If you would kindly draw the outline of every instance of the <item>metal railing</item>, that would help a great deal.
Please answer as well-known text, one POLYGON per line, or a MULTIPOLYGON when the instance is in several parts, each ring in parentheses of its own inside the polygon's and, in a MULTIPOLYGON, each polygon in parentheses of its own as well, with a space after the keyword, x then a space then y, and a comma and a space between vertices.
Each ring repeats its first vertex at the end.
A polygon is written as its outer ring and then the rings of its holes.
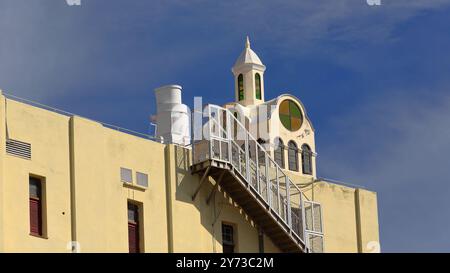
POLYGON ((317 202, 307 200, 303 202, 305 214, 305 233, 306 243, 311 252, 319 252, 317 253, 323 252, 324 247, 323 246, 323 221, 322 217, 321 204, 317 202))
POLYGON ((207 105, 202 113, 194 113, 193 132, 194 139, 193 144, 193 164, 199 163, 209 160, 220 161, 231 165, 235 173, 239 174, 265 203, 272 215, 281 220, 293 236, 305 243, 305 210, 302 202, 306 198, 298 186, 294 184, 277 163, 270 156, 266 151, 229 110, 215 105, 207 105), (201 114, 201 119, 195 115, 201 114), (198 119, 202 121, 200 125, 198 119))

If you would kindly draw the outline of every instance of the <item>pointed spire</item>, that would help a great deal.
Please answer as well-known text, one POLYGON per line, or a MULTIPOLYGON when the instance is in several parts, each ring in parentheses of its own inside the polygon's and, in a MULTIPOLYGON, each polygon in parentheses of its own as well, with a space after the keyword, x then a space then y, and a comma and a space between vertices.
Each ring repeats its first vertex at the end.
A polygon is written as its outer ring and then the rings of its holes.
POLYGON ((245 64, 252 64, 264 66, 261 61, 257 55, 250 47, 250 40, 248 36, 246 38, 245 47, 236 61, 232 69, 233 71, 245 64))
POLYGON ((250 48, 250 42, 249 37, 247 34, 246 41, 245 48, 250 48))

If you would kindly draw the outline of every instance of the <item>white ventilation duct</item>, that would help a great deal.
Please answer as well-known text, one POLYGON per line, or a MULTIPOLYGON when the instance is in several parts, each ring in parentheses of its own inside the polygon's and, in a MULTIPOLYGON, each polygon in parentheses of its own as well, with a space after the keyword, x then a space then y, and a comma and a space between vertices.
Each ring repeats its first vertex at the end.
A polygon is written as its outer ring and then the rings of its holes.
POLYGON ((182 104, 181 93, 182 87, 178 85, 167 85, 155 89, 157 108, 156 122, 157 128, 156 137, 162 137, 164 143, 170 143, 182 145, 186 145, 190 144, 190 120, 189 109, 186 105, 182 104))

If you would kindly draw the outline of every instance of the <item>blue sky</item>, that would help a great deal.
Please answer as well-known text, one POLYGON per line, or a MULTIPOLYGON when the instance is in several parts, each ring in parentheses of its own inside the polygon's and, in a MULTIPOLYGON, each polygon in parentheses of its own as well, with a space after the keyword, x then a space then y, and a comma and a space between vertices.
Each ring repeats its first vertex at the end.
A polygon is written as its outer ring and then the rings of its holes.
POLYGON ((378 192, 381 244, 383 252, 442 252, 450 249, 448 230, 450 225, 450 94, 449 90, 450 60, 449 48, 450 0, 382 0, 382 6, 368 6, 365 0, 208 1, 204 0, 155 1, 81 0, 81 6, 68 6, 64 0, 0 0, 0 87, 5 92, 51 105, 84 116, 142 132, 148 132, 148 116, 155 113, 154 88, 171 83, 182 84, 184 103, 193 105, 193 96, 203 96, 204 102, 220 104, 233 100, 233 78, 230 69, 243 48, 245 36, 249 35, 254 49, 267 67, 265 75, 266 100, 288 91, 303 101, 315 126, 319 175, 361 185, 378 192))

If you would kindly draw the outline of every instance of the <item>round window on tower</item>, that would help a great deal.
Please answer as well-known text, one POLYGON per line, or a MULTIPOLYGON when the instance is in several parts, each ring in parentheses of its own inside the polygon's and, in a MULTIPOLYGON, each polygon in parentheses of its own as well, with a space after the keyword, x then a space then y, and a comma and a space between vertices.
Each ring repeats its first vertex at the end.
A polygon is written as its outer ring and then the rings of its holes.
POLYGON ((288 99, 283 101, 282 101, 279 107, 279 116, 280 120, 284 127, 290 131, 295 131, 299 130, 303 122, 303 116, 299 106, 293 101, 288 99))

